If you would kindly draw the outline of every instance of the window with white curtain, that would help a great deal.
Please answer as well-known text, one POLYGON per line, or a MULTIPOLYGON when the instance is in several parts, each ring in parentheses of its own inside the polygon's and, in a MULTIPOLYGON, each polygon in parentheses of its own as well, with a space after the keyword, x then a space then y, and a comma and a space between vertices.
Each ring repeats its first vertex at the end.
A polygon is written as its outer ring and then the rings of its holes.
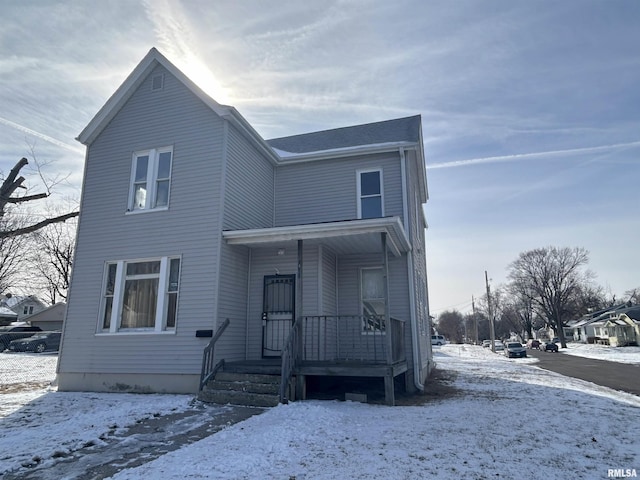
POLYGON ((381 267, 373 268, 362 268, 360 272, 361 276, 361 301, 363 321, 363 331, 376 331, 385 330, 385 315, 386 311, 385 298, 385 288, 383 268, 381 267))
POLYGON ((180 258, 163 257, 158 259, 131 261, 121 261, 106 263, 100 331, 104 333, 147 331, 160 331, 175 330, 180 270, 180 258))

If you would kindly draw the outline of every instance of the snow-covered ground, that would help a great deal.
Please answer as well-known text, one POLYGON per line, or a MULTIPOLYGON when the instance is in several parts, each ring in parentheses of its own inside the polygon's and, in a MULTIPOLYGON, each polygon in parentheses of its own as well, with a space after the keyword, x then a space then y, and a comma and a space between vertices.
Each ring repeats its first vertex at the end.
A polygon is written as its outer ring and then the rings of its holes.
POLYGON ((567 348, 558 350, 562 353, 595 359, 611 361, 622 363, 636 364, 640 364, 640 347, 635 346, 619 347, 613 347, 601 345, 576 343, 571 342, 567 344, 567 348))
MULTIPOLYGON (((118 480, 147 478, 276 479, 325 479, 344 478, 391 479, 419 478, 462 479, 529 478, 562 479, 606 479, 614 468, 640 474, 640 398, 536 368, 534 359, 508 359, 477 346, 448 345, 435 349, 438 368, 450 377, 451 395, 425 396, 422 405, 392 407, 333 401, 308 401, 281 405, 140 466, 123 470, 111 477, 118 480)), ((30 461, 53 465, 83 448, 99 448, 106 433, 125 430, 141 419, 192 409, 190 396, 77 393, 57 392, 55 387, 42 387, 36 383, 50 379, 55 365, 55 356, 0 354, 0 401, 0 476, 7 471, 27 472, 30 461), (42 373, 21 381, 33 389, 24 393, 13 378, 22 367, 42 373)))

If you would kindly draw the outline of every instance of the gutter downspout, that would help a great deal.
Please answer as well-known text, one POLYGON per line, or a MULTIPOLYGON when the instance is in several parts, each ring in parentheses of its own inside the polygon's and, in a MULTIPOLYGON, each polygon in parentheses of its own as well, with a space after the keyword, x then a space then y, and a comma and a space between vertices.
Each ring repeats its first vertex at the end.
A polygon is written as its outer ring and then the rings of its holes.
MULTIPOLYGON (((419 332, 417 327, 416 314, 414 268, 412 250, 407 251, 407 264, 409 285, 410 317, 413 357, 414 384, 418 391, 424 391, 424 385, 420 382, 421 370, 421 360, 419 340, 419 332)), ((406 168, 406 156, 403 148, 399 148, 399 152, 401 161, 401 172, 404 190, 403 200, 404 218, 404 227, 410 238, 412 237, 412 233, 408 228, 409 223, 408 198, 408 188, 406 168)))

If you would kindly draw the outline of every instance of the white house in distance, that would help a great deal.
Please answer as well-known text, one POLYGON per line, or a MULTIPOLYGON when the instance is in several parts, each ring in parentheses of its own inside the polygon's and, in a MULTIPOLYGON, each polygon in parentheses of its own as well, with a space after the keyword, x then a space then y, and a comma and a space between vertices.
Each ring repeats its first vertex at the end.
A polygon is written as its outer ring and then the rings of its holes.
POLYGON ((279 374, 283 402, 294 384, 297 398, 304 398, 308 377, 367 377, 383 379, 386 403, 394 404, 395 389, 421 390, 432 366, 426 272, 423 205, 428 197, 420 115, 269 140, 264 140, 233 107, 219 105, 155 49, 151 50, 77 138, 87 147, 77 246, 58 368, 59 390, 196 393, 207 377, 243 364, 246 369, 279 374), (204 352, 212 337, 216 339, 214 354, 203 363, 204 352))
POLYGON ((45 309, 47 305, 34 295, 16 295, 6 294, 0 301, 0 306, 6 307, 15 312, 17 316, 16 321, 26 321, 28 317, 45 309))

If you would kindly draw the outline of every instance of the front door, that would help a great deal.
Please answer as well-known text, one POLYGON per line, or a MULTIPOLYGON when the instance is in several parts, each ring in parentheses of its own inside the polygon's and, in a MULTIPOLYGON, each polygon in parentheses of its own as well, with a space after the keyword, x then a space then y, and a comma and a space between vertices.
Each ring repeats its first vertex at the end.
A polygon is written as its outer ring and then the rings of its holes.
POLYGON ((294 319, 295 303, 295 275, 272 275, 264 277, 263 312, 262 316, 263 332, 263 357, 279 357, 289 334, 294 319))

